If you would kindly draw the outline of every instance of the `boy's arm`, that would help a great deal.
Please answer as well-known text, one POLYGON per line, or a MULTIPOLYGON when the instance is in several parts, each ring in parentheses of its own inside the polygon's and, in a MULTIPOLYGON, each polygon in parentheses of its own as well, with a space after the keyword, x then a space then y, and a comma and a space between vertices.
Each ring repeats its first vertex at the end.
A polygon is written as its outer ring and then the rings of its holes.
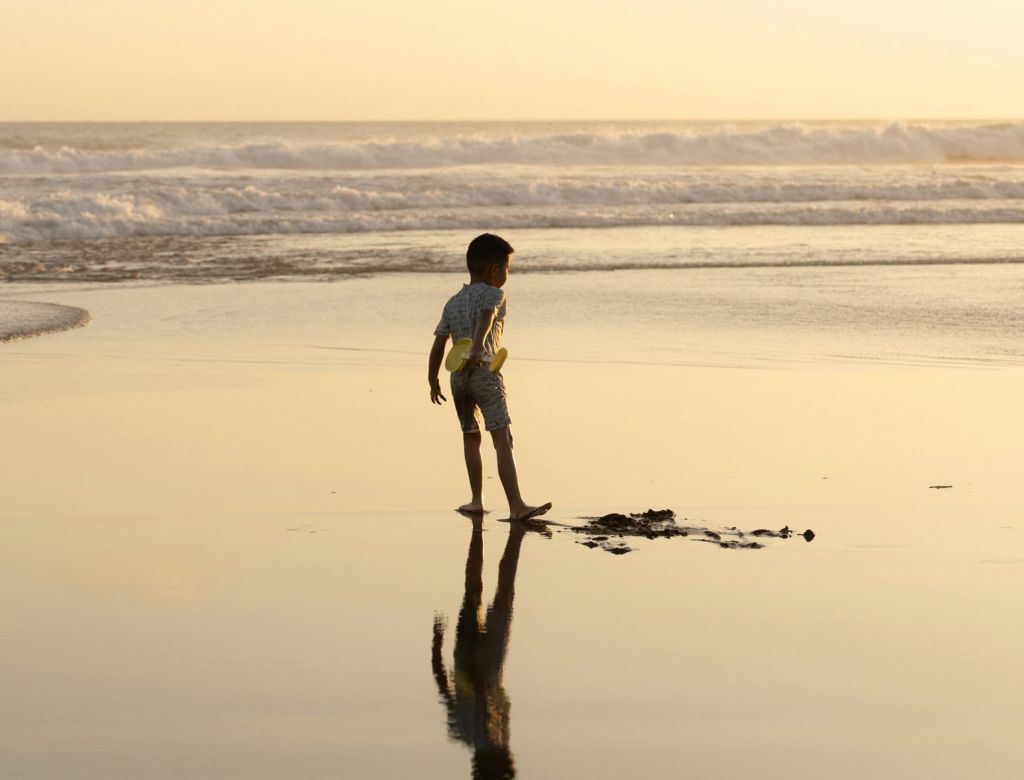
POLYGON ((479 313, 476 330, 474 334, 472 346, 468 358, 470 363, 480 363, 483 356, 483 344, 486 337, 492 328, 496 314, 496 310, 481 310, 479 313))
POLYGON ((432 403, 439 404, 443 401, 447 400, 441 392, 440 385, 438 377, 440 368, 443 360, 445 347, 448 339, 448 335, 436 335, 433 345, 430 352, 428 363, 428 380, 430 387, 430 394, 432 403))

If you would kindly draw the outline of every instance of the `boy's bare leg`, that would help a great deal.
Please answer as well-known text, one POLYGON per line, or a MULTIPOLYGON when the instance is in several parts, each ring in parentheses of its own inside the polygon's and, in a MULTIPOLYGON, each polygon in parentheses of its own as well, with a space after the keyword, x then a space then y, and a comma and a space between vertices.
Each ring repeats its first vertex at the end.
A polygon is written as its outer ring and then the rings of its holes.
POLYGON ((509 503, 510 513, 510 518, 514 520, 524 520, 544 514, 551 508, 551 504, 547 503, 539 506, 533 506, 526 504, 522 498, 519 487, 516 466, 512 450, 513 442, 510 425, 491 432, 492 438, 496 452, 499 475, 509 503))
POLYGON ((471 501, 459 507, 458 511, 466 513, 484 513, 484 509, 482 497, 482 460, 480 451, 482 435, 478 431, 474 433, 464 433, 464 454, 471 491, 471 501))

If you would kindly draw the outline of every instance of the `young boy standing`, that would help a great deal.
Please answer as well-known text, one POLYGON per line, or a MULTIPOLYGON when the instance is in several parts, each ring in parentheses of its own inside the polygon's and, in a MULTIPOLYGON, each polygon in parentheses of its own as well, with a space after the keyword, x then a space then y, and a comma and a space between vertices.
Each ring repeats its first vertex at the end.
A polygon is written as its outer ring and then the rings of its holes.
POLYGON ((521 496, 513 453, 513 443, 504 382, 500 372, 492 373, 488 365, 501 344, 502 331, 506 312, 506 295, 501 289, 509 277, 513 248, 503 239, 493 234, 481 234, 469 244, 466 260, 471 280, 446 303, 440 320, 434 332, 435 338, 428 361, 428 377, 431 401, 438 405, 447 400, 441 392, 438 376, 448 339, 472 338, 472 343, 466 368, 451 374, 452 399, 463 431, 464 453, 471 491, 471 501, 458 508, 460 512, 475 514, 483 513, 480 411, 495 448, 499 474, 509 505, 511 520, 523 520, 543 514, 551 508, 550 502, 539 506, 528 505, 521 496))

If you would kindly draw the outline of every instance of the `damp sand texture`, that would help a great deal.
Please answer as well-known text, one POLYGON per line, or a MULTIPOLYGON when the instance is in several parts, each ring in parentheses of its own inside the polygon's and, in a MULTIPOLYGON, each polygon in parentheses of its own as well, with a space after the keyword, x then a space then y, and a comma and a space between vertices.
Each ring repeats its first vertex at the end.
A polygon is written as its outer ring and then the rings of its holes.
MULTIPOLYGON (((553 500, 552 523, 671 506, 683 526, 815 530, 814 542, 766 537, 762 550, 728 550, 690 538, 629 540, 636 552, 618 556, 585 548, 568 534, 526 534, 519 551, 499 689, 508 700, 507 747, 520 777, 702 776, 727 778, 1014 777, 1022 765, 1019 665, 1024 641, 1014 622, 1024 578, 1018 425, 1024 373, 1012 364, 981 360, 971 345, 1001 347, 989 320, 952 338, 925 324, 948 289, 972 296, 996 271, 885 271, 890 296, 907 292, 904 326, 864 315, 873 286, 861 271, 816 272, 814 284, 849 302, 832 312, 850 327, 832 328, 805 295, 809 276, 775 272, 748 286, 738 277, 651 271, 561 277, 513 276, 507 374, 523 489, 553 500), (566 300, 599 301, 603 316, 586 320, 566 300), (553 329, 567 355, 550 355, 553 329), (767 316, 784 299, 790 316, 767 316)), ((438 303, 461 281, 450 274, 417 274, 328 285, 302 283, 120 288, 9 287, 6 299, 56 301, 92 312, 90 326, 2 345, 0 497, 4 533, 0 671, 8 707, 0 718, 4 773, 14 777, 469 777, 472 753, 450 734, 431 661, 434 615, 448 615, 443 661, 451 666, 474 529, 452 509, 466 499, 460 437, 453 411, 431 407, 423 374, 438 303), (398 287, 407 294, 402 320, 390 316, 398 287)), ((481 620, 496 596, 509 535, 491 453, 485 447, 485 492, 493 510, 481 532, 481 620)))

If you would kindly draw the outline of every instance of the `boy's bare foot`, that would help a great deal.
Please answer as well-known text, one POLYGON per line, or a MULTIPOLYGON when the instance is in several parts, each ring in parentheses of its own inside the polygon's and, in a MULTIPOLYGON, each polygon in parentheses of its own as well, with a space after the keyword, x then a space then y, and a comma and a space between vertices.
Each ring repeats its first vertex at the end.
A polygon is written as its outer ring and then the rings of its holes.
POLYGON ((470 502, 457 508, 457 511, 463 514, 476 515, 486 514, 489 511, 483 508, 482 502, 470 502))
POLYGON ((524 505, 516 511, 512 513, 510 519, 516 521, 525 521, 543 515, 552 508, 552 504, 549 502, 539 506, 533 507, 524 505))

